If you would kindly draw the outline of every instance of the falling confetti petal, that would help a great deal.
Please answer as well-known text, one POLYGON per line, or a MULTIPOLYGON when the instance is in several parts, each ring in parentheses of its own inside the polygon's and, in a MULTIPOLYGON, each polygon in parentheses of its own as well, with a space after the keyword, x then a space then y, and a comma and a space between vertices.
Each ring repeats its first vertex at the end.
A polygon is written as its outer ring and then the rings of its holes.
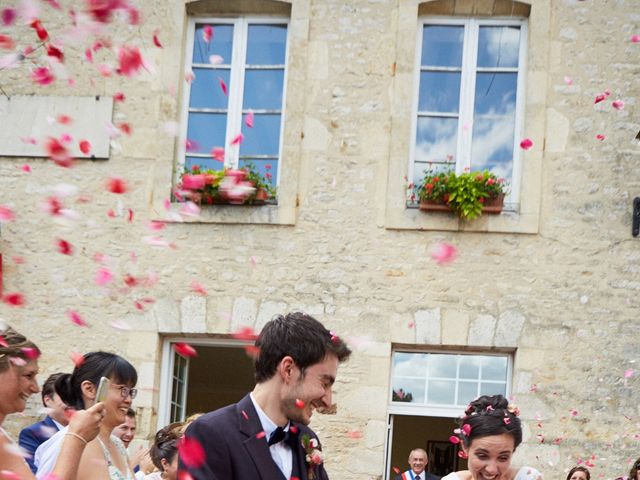
POLYGON ((225 152, 224 148, 220 147, 214 147, 211 152, 211 157, 220 162, 224 163, 225 152))
POLYGON ((118 73, 125 76, 130 77, 137 73, 144 65, 143 59, 138 47, 132 46, 124 45, 119 48, 118 56, 119 64, 118 73))
POLYGON ((527 137, 520 142, 520 148, 522 148, 524 150, 528 150, 532 148, 533 146, 533 141, 527 137))
POLYGON ((565 84, 568 85, 572 85, 573 83, 573 79, 569 76, 565 76, 564 79, 565 84))
POLYGON ((236 145, 240 144, 243 140, 244 139, 244 135, 241 133, 240 133, 234 137, 231 141, 230 144, 232 145, 236 145))
POLYGON ((599 94, 595 97, 594 102, 594 104, 597 104, 605 100, 607 96, 604 94, 599 94))
POLYGON ((245 117, 245 125, 250 128, 253 128, 254 124, 254 115, 253 111, 249 110, 245 117))
POLYGON ((640 35, 632 35, 631 38, 631 42, 634 43, 640 43, 640 35))
POLYGON ((449 441, 453 444, 457 444, 461 442, 460 441, 459 437, 453 435, 449 437, 449 441))
POLYGON ((95 283, 100 286, 103 286, 113 281, 113 274, 109 269, 105 267, 101 267, 97 272, 95 278, 95 283))
POLYGON ((219 84, 222 91, 224 95, 228 95, 228 90, 227 86, 225 82, 222 78, 218 77, 219 84))
POLYGON ((207 296, 207 292, 204 286, 200 283, 194 280, 191 284, 191 290, 194 292, 203 296, 207 296))
POLYGON ((193 357, 197 356, 197 353, 195 349, 190 345, 186 343, 175 343, 174 346, 175 351, 181 356, 186 358, 193 357))
POLYGON ((84 320, 79 313, 73 310, 69 310, 68 313, 69 316, 71 321, 76 325, 81 327, 85 327, 88 325, 87 324, 84 320))
POLYGON ((57 239, 56 243, 57 247, 59 253, 66 255, 72 255, 73 253, 73 248, 72 244, 71 244, 65 240, 61 239, 57 239))
POLYGON ((222 64, 224 61, 223 57, 219 55, 211 55, 209 58, 209 62, 213 65, 215 65, 222 64))
POLYGON ((624 378, 626 379, 631 378, 634 374, 634 370, 630 368, 624 372, 624 378))
POLYGON ((36 83, 43 86, 49 85, 55 81, 55 77, 52 71, 47 67, 39 67, 34 69, 31 75, 31 79, 36 83))
POLYGON ((128 191, 127 183, 121 178, 117 177, 112 177, 107 180, 106 186, 107 190, 115 194, 122 194, 128 191))
POLYGON ((21 350, 26 357, 30 360, 34 360, 40 357, 41 353, 37 348, 31 347, 25 347, 21 348, 21 350))
POLYGON ((207 43, 209 43, 213 36, 213 29, 211 26, 207 25, 203 27, 203 40, 207 43))
POLYGON ((616 100, 612 102, 612 107, 616 109, 617 110, 623 110, 624 108, 624 102, 621 100, 616 100))
POLYGON ((82 153, 86 155, 90 154, 91 148, 91 144, 88 140, 83 140, 79 142, 79 148, 82 153))
POLYGON ((601 134, 597 134, 596 137, 596 139, 600 141, 604 141, 606 137, 604 136, 606 135, 601 134))
POLYGON ((204 449, 200 443, 196 439, 184 436, 178 441, 178 451, 180 460, 189 468, 198 469, 204 462, 206 457, 204 449))
POLYGON ((6 206, 2 205, 0 205, 0 223, 5 223, 13 221, 15 219, 15 215, 12 209, 6 206))
POLYGON ((153 42, 155 46, 159 48, 163 48, 163 46, 160 41, 158 37, 158 33, 160 33, 156 31, 153 35, 153 42))
POLYGON ((296 407, 300 409, 304 408, 305 407, 305 403, 304 401, 300 399, 296 399, 295 404, 296 407))
POLYGON ((13 293, 8 293, 2 296, 2 301, 6 304, 11 306, 20 307, 24 305, 25 301, 23 294, 16 292, 11 292, 13 293))
POLYGON ((432 258, 439 264, 443 264, 452 262, 456 259, 457 255, 457 248, 451 244, 443 242, 436 244, 431 248, 429 252, 432 258))
POLYGON ((363 437, 363 433, 361 431, 357 430, 350 430, 348 431, 347 432, 347 437, 353 439, 359 439, 363 437))
POLYGON ((31 173, 32 171, 32 169, 30 165, 26 164, 22 166, 21 165, 21 170, 27 173, 31 173))

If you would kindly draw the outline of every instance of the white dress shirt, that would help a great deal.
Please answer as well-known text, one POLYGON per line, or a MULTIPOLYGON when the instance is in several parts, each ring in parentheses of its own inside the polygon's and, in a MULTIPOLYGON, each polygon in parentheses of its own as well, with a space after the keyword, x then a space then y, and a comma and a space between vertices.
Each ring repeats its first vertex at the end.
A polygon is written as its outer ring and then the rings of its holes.
MULTIPOLYGON (((282 441, 269 447, 271 456, 278 467, 287 479, 291 478, 293 456, 291 448, 283 441, 282 441)), ((257 413, 263 429, 265 433, 265 442, 268 442, 269 439, 274 430, 278 427, 266 414, 260 407, 251 393, 250 396, 257 413)), ((290 426, 288 423, 284 430, 288 432, 290 426)))

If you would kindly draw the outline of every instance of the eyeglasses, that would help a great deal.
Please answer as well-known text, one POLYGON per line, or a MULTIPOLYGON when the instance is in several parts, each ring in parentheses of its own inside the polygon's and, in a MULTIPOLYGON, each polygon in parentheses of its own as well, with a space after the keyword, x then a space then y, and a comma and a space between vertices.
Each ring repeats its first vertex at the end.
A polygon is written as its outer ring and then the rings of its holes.
POLYGON ((130 388, 126 386, 113 386, 121 391, 120 392, 122 398, 126 398, 130 396, 132 400, 136 398, 138 391, 136 388, 130 388))

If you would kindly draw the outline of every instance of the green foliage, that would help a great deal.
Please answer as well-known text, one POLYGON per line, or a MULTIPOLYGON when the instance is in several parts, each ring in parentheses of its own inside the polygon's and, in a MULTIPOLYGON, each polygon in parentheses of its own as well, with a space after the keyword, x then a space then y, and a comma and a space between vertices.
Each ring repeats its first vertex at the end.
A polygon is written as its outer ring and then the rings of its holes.
POLYGON ((472 220, 481 215, 485 199, 495 198, 506 193, 505 180, 486 170, 481 172, 468 172, 457 175, 453 172, 437 173, 427 172, 417 190, 418 196, 421 201, 430 201, 448 205, 459 217, 465 220, 472 220))

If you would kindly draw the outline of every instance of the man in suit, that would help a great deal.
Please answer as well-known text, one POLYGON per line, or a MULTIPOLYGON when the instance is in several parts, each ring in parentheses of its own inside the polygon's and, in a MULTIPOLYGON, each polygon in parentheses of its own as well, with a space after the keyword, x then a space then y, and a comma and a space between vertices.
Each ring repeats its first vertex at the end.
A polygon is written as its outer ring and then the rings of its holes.
POLYGON ((56 373, 49 376, 43 385, 42 390, 42 401, 47 410, 48 415, 41 421, 22 429, 19 435, 19 446, 27 453, 26 460, 35 475, 37 468, 34 463, 33 456, 36 449, 60 429, 68 424, 68 419, 66 415, 67 406, 60 398, 55 390, 54 386, 56 379, 63 373, 56 373))
POLYGON ((332 406, 332 387, 336 377, 339 363, 347 359, 351 352, 344 342, 312 317, 302 312, 276 316, 264 326, 255 343, 257 354, 254 361, 256 384, 252 392, 237 403, 203 415, 189 426, 179 448, 179 471, 189 473, 194 480, 288 480, 294 478, 302 480, 329 480, 322 461, 321 446, 317 436, 308 426, 314 409, 326 409, 332 406))
POLYGON ((441 477, 432 474, 425 471, 428 464, 428 457, 426 451, 420 448, 416 448, 411 451, 408 460, 410 469, 404 472, 400 475, 396 476, 395 480, 440 480, 441 477))

